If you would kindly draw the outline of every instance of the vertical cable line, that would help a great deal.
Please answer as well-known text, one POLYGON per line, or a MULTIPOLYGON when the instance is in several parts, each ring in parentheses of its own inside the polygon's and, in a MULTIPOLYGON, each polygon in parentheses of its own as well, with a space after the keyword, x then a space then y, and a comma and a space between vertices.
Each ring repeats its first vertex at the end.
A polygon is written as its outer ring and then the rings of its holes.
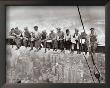
MULTIPOLYGON (((99 74, 95 74, 94 72, 95 77, 97 78, 99 83, 100 83, 99 76, 100 78, 100 73, 95 63, 92 52, 90 53, 91 55, 91 57, 93 64, 95 67, 98 73, 99 74)), ((80 18, 80 19, 84 32, 85 32, 84 24, 82 20, 81 14, 79 8, 78 4, 77 7, 78 11, 80 18)), ((87 59, 84 54, 83 55, 85 59, 87 64, 90 71, 91 76, 94 83, 94 79, 92 75, 92 72, 88 63, 87 59)), ((81 47, 82 49, 82 45, 81 43, 81 47)))
MULTIPOLYGON (((83 55, 85 59, 90 72, 90 74, 94 83, 95 83, 92 73, 91 69, 87 60, 86 56, 83 54, 83 55)), ((80 19, 84 32, 85 32, 84 24, 83 23, 81 15, 78 4, 77 7, 78 11, 80 18, 80 19)), ((81 47, 82 49, 82 44, 81 47)))

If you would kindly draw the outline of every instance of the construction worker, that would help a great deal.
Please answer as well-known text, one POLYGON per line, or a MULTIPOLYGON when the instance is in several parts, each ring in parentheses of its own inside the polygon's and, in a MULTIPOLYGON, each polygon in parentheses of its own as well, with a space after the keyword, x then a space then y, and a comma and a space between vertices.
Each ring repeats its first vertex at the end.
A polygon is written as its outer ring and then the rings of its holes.
POLYGON ((87 53, 87 49, 88 51, 87 44, 87 35, 85 31, 81 33, 80 38, 80 43, 81 51, 83 52, 84 51, 86 55, 87 53))
POLYGON ((71 53, 74 53, 76 41, 75 40, 75 35, 71 35, 71 53))
POLYGON ((72 49, 71 48, 71 35, 69 29, 66 29, 66 34, 64 36, 65 44, 65 48, 68 50, 72 49))
POLYGON ((16 50, 17 50, 21 47, 22 43, 22 31, 17 28, 19 27, 16 27, 14 32, 15 34, 16 39, 15 37, 16 47, 17 47, 16 50))
POLYGON ((34 26, 34 30, 35 42, 35 48, 36 48, 35 52, 40 50, 41 48, 41 35, 39 31, 38 30, 38 26, 34 26))
POLYGON ((49 50, 52 46, 53 52, 55 50, 56 51, 58 47, 57 38, 57 36, 54 32, 54 30, 51 30, 51 31, 48 38, 50 40, 46 42, 51 43, 49 45, 49 50), (49 41, 50 41, 51 42, 49 42, 49 41))
POLYGON ((89 36, 89 52, 95 54, 95 51, 97 47, 97 35, 95 33, 95 29, 93 28, 90 29, 91 32, 89 36))
POLYGON ((62 29, 59 27, 55 29, 57 29, 57 35, 58 47, 61 51, 61 53, 64 49, 64 32, 60 30, 62 29))
POLYGON ((46 45, 47 35, 46 30, 43 30, 41 36, 41 40, 42 44, 45 49, 45 54, 46 52, 46 45))
POLYGON ((28 47, 31 36, 29 31, 27 27, 24 28, 24 29, 23 42, 24 46, 27 48, 28 47))
POLYGON ((7 40, 8 44, 11 44, 13 48, 15 37, 16 33, 15 35, 15 32, 13 27, 9 33, 8 38, 8 42, 7 40))
POLYGON ((75 29, 75 33, 74 33, 76 44, 77 54, 80 54, 80 37, 79 30, 77 29, 75 29))
POLYGON ((33 48, 35 45, 35 36, 33 32, 30 33, 31 37, 30 42, 30 47, 31 47, 30 51, 34 49, 33 48))

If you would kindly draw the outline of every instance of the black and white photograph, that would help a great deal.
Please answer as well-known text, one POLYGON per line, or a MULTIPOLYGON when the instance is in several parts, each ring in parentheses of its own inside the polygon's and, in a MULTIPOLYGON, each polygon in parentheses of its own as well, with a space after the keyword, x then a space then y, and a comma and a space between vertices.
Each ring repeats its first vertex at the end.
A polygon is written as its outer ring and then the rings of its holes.
POLYGON ((105 83, 105 7, 103 6, 7 6, 6 9, 6 83, 105 83))

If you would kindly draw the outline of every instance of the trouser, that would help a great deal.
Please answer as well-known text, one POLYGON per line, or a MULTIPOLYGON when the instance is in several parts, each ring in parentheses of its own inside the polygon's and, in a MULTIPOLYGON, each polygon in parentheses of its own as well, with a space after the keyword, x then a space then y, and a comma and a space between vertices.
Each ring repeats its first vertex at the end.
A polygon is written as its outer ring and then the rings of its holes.
POLYGON ((42 40, 42 44, 45 49, 47 45, 46 44, 46 40, 42 40))
POLYGON ((23 41, 19 38, 15 38, 16 45, 18 49, 21 47, 21 41, 23 41))
POLYGON ((72 43, 71 47, 72 51, 73 49, 74 51, 75 43, 72 43))
POLYGON ((64 40, 59 40, 58 43, 58 47, 60 50, 64 50, 64 40))
POLYGON ((87 54, 88 48, 86 42, 85 44, 81 44, 80 50, 82 51, 80 52, 85 52, 85 54, 87 54))
POLYGON ((6 39, 6 43, 10 45, 14 45, 15 43, 15 36, 10 36, 8 37, 10 38, 6 39))
POLYGON ((91 53, 95 54, 96 47, 97 49, 96 43, 91 43, 90 52, 93 52, 91 53))
POLYGON ((47 44, 46 40, 42 40, 42 44, 44 49, 45 47, 45 53, 46 51, 47 44))
POLYGON ((30 41, 30 46, 32 50, 35 45, 35 41, 30 41))
POLYGON ((23 39, 23 45, 26 47, 28 47, 29 42, 29 38, 27 41, 27 39, 23 39))
POLYGON ((40 39, 36 39, 35 42, 35 47, 36 49, 40 49, 41 47, 41 40, 40 39))
POLYGON ((54 49, 58 49, 58 41, 57 40, 53 40, 52 43, 52 48, 54 49))
POLYGON ((15 43, 14 39, 7 39, 6 42, 8 45, 12 45, 12 49, 13 47, 13 46, 15 43))
POLYGON ((81 45, 79 41, 77 39, 76 41, 76 46, 77 54, 80 54, 81 52, 81 45))
POLYGON ((71 49, 71 41, 67 40, 69 41, 65 41, 65 48, 69 50, 71 49))
POLYGON ((84 49, 85 54, 87 54, 88 48, 87 44, 85 44, 84 49))

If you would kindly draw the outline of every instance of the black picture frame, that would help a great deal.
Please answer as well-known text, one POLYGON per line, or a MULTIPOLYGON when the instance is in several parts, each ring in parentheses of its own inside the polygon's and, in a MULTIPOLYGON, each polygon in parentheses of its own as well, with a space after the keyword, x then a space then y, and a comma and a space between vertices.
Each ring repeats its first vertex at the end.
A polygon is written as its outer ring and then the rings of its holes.
POLYGON ((109 29, 110 31, 110 24, 109 26, 110 20, 109 18, 110 14, 110 1, 108 0, 90 0, 92 1, 86 0, 61 0, 57 1, 53 0, 36 0, 38 1, 32 0, 22 1, 20 0, 16 1, 18 0, 9 1, 3 0, 5 1, 0 1, 0 88, 2 87, 5 88, 81 88, 79 87, 84 88, 109 88, 110 84, 109 85, 110 81, 110 68, 109 70, 110 65, 109 60, 110 62, 109 56, 110 58, 110 53, 109 55, 110 49, 109 51, 110 43, 110 39, 109 37, 110 33, 109 29), (105 6, 105 41, 106 39, 105 43, 106 47, 105 48, 105 54, 106 52, 105 59, 106 57, 105 64, 106 64, 105 69, 106 73, 105 78, 106 78, 105 83, 101 84, 95 83, 96 84, 90 83, 71 83, 73 84, 69 83, 62 84, 60 83, 53 84, 49 83, 47 84, 43 83, 35 84, 5 84, 6 82, 6 44, 5 46, 6 42, 5 43, 6 35, 6 6, 75 6, 73 5, 86 6, 105 6))

